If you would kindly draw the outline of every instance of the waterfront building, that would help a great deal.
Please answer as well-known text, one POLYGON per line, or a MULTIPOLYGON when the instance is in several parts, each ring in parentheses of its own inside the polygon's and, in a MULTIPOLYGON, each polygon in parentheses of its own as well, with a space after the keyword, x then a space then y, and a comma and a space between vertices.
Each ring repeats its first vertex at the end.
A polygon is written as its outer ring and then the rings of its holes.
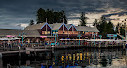
POLYGON ((47 22, 45 23, 36 24, 28 26, 23 30, 11 29, 0 29, 0 37, 7 37, 7 35, 9 35, 23 39, 19 41, 24 41, 24 43, 39 43, 44 42, 49 43, 55 40, 55 41, 59 41, 59 39, 79 39, 79 37, 80 35, 80 38, 85 39, 97 38, 98 36, 98 32, 99 32, 97 28, 95 27, 80 26, 76 26, 72 24, 57 23, 49 24, 47 22))
POLYGON ((99 31, 96 27, 92 27, 82 26, 76 26, 77 30, 78 30, 79 34, 81 34, 82 37, 80 38, 88 38, 86 39, 90 38, 89 39, 93 38, 97 38, 98 37, 98 33, 99 31))

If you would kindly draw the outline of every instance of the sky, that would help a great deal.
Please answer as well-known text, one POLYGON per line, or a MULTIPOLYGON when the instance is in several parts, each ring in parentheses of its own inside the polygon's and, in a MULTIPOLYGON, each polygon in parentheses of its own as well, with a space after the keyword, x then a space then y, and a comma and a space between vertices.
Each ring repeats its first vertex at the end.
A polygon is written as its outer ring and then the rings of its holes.
POLYGON ((79 24, 79 19, 81 12, 85 12, 87 17, 89 18, 87 22, 90 23, 92 23, 95 19, 99 19, 102 15, 108 17, 110 17, 112 15, 121 15, 126 14, 127 8, 127 0, 0 0, 0 28, 13 29, 21 29, 27 26, 32 18, 36 23, 36 13, 39 8, 49 9, 53 9, 57 11, 64 10, 66 14, 68 20, 68 24, 69 23, 77 25, 79 24))

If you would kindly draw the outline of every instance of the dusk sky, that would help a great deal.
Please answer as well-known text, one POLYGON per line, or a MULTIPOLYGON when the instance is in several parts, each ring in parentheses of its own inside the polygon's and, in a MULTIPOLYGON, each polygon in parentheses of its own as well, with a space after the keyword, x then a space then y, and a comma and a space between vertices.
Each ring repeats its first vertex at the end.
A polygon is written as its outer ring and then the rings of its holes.
POLYGON ((79 23, 79 17, 81 12, 83 12, 88 13, 85 15, 89 17, 88 23, 92 23, 94 19, 98 18, 102 15, 107 15, 107 17, 110 13, 110 15, 115 14, 113 15, 118 14, 118 15, 126 13, 127 9, 127 0, 0 0, 0 28, 5 28, 20 29, 22 28, 19 28, 18 24, 22 24, 22 26, 25 26, 30 23, 29 22, 31 19, 35 21, 36 23, 36 11, 40 8, 49 9, 53 9, 58 11, 63 10, 64 10, 68 19, 68 23, 72 23, 77 24, 79 23))

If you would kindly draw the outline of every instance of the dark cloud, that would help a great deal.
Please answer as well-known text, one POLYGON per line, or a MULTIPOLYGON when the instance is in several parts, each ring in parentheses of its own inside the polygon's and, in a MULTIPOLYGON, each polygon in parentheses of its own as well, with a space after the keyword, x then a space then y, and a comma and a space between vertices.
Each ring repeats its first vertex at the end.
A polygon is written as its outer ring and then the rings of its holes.
POLYGON ((3 24, 7 25, 6 24, 10 25, 9 24, 17 23, 15 24, 20 23, 29 23, 29 20, 32 19, 36 21, 36 11, 40 8, 49 9, 47 8, 52 9, 60 11, 61 10, 65 10, 65 11, 67 15, 68 19, 75 19, 79 17, 75 17, 69 18, 69 16, 77 13, 86 12, 86 13, 89 12, 106 12, 106 9, 110 8, 108 7, 114 8, 118 8, 126 10, 127 4, 126 5, 127 1, 125 0, 0 0, 0 22, 1 26, 3 24))
POLYGON ((104 15, 102 16, 106 17, 109 17, 113 15, 116 15, 121 16, 125 14, 127 15, 127 12, 118 12, 120 13, 115 13, 104 15))

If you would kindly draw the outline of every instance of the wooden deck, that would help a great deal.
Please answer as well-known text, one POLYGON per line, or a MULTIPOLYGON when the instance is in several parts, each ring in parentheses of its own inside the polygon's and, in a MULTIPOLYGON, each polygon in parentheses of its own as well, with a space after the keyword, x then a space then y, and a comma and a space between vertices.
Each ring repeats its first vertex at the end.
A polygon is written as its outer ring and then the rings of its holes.
POLYGON ((70 48, 83 47, 95 47, 99 48, 104 47, 122 47, 126 45, 96 45, 90 44, 92 45, 87 44, 89 45, 62 45, 50 46, 51 45, 45 46, 35 47, 33 48, 29 47, 24 50, 8 51, 1 51, 0 53, 3 54, 16 53, 20 53, 18 52, 24 53, 22 52, 26 53, 24 52, 29 51, 31 52, 36 51, 36 52, 39 51, 43 51, 41 52, 46 51, 52 51, 52 48, 57 49, 61 49, 70 48))
POLYGON ((25 53, 27 51, 33 52, 34 51, 35 52, 40 51, 44 52, 42 51, 51 51, 51 49, 42 49, 30 48, 26 48, 26 50, 22 50, 10 51, 1 51, 0 54, 7 54, 16 53, 20 53, 18 52, 23 53, 25 53))
POLYGON ((52 46, 50 45, 39 46, 34 44, 35 46, 32 45, 29 47, 24 46, 24 47, 19 50, 18 47, 14 47, 10 48, 8 47, 4 50, 5 49, 0 49, 0 56, 4 54, 14 54, 18 53, 16 54, 21 53, 27 53, 28 51, 28 53, 32 52, 36 52, 40 51, 44 52, 45 51, 51 51, 52 53, 55 49, 59 49, 74 48, 78 48, 87 47, 92 48, 90 47, 95 48, 107 48, 111 47, 112 48, 117 47, 121 47, 125 48, 125 40, 86 40, 88 41, 85 40, 81 41, 80 42, 80 46, 79 43, 74 42, 70 43, 72 42, 65 43, 67 42, 61 43, 59 43, 59 45, 52 46))

